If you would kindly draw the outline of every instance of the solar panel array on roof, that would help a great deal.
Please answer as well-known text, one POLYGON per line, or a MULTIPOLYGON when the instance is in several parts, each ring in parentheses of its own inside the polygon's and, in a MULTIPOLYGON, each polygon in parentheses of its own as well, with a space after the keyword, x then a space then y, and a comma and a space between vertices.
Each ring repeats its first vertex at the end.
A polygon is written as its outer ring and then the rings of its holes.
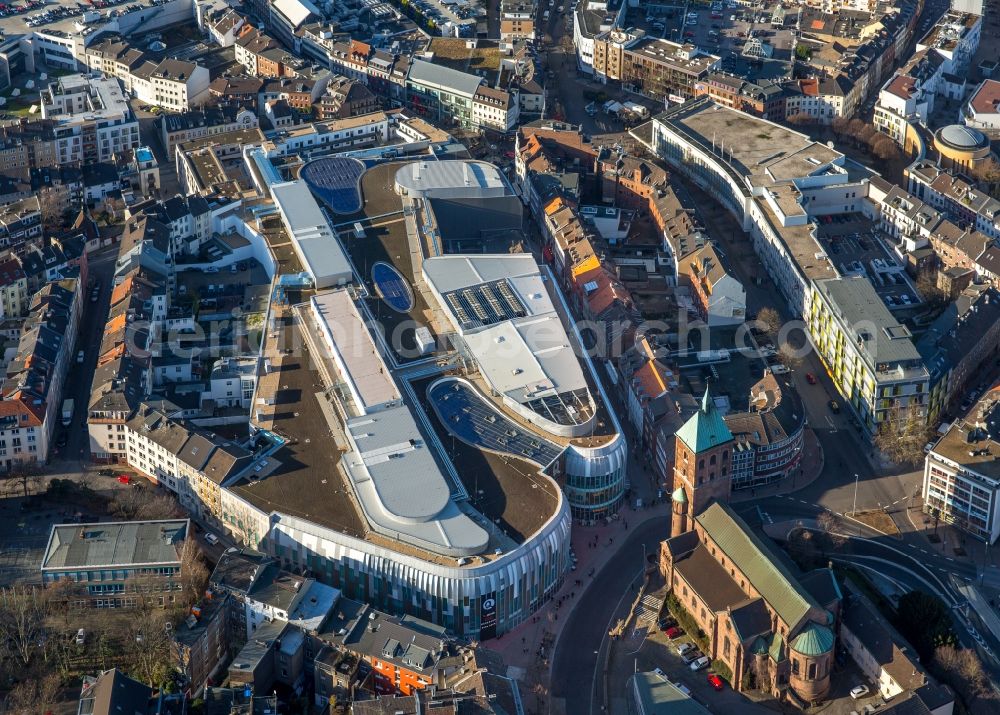
POLYGON ((464 330, 491 325, 526 316, 527 311, 520 299, 514 292, 508 280, 504 279, 469 287, 446 293, 445 297, 464 330))

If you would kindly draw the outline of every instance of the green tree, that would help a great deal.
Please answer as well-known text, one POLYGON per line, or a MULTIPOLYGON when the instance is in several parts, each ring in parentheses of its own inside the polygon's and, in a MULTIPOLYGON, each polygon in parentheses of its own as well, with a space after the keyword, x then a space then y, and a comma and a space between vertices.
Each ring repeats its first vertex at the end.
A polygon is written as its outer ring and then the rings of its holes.
POLYGON ((900 632, 915 648, 922 661, 929 663, 934 656, 936 649, 942 646, 956 646, 958 641, 953 629, 949 608, 939 597, 922 591, 912 591, 899 598, 895 625, 900 632))

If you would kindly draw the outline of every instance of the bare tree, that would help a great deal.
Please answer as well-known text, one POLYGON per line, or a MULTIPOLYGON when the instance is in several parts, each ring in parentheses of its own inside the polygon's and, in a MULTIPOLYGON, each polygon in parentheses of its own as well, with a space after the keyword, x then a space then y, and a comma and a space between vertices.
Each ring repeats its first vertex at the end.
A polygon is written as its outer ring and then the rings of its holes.
POLYGON ((915 464, 923 459, 923 446, 933 438, 933 427, 928 424, 924 415, 919 409, 905 408, 897 411, 879 424, 874 440, 875 446, 892 461, 901 464, 915 464))
POLYGON ((869 124, 859 119, 855 118, 850 120, 848 127, 849 131, 848 133, 857 145, 862 147, 870 145, 876 134, 876 130, 869 124))
POLYGON ((1000 163, 992 157, 991 156, 971 169, 971 173, 973 178, 980 182, 990 185, 1000 184, 1000 163))
POLYGON ((24 665, 30 664, 38 640, 43 633, 43 624, 46 610, 45 605, 45 597, 41 590, 32 586, 15 586, 0 590, 0 636, 20 662, 24 665))
POLYGON ((70 622, 70 613, 74 610, 76 602, 84 598, 83 586, 69 578, 64 578, 50 584, 46 588, 46 598, 47 610, 50 615, 59 615, 63 617, 65 625, 69 628, 70 622))
POLYGON ((916 286, 918 291, 925 301, 933 308, 939 308, 947 301, 948 297, 944 290, 938 284, 938 272, 936 267, 928 267, 919 272, 916 279, 916 286))
POLYGON ((150 598, 142 598, 135 610, 131 613, 125 628, 123 648, 125 658, 130 672, 134 677, 155 687, 164 682, 171 669, 171 632, 166 625, 172 620, 170 612, 156 606, 150 598))
POLYGON ((757 314, 756 322, 759 328, 769 337, 774 338, 779 332, 781 325, 781 318, 777 311, 771 307, 763 307, 757 314))
POLYGON ((67 215, 70 209, 70 204, 67 190, 61 186, 55 186, 41 189, 36 195, 38 199, 42 222, 48 233, 61 229, 66 222, 67 215))
POLYGON ((795 370, 801 368, 804 363, 804 357, 798 353, 798 349, 788 344, 783 344, 779 346, 776 356, 779 362, 784 366, 790 370, 795 370))
POLYGON ((876 158, 887 161, 897 159, 901 156, 901 152, 895 142, 889 137, 885 135, 880 135, 873 138, 871 144, 872 152, 876 158))
POLYGON ((6 481, 11 492, 20 492, 21 496, 27 497, 32 493, 38 490, 41 480, 37 468, 27 464, 20 464, 14 466, 6 476, 6 481))
POLYGON ((39 679, 32 678, 24 680, 15 685, 8 696, 6 703, 7 711, 13 715, 31 715, 48 714, 59 704, 61 683, 59 675, 55 673, 49 673, 39 679))
POLYGON ((134 487, 117 491, 110 506, 112 513, 124 520, 151 520, 177 518, 181 513, 180 509, 175 500, 168 495, 143 487, 134 487))
POLYGON ((842 137, 850 134, 850 118, 842 116, 838 116, 833 119, 831 123, 831 128, 835 135, 842 137))
POLYGON ((980 658, 973 650, 957 648, 949 644, 935 648, 933 659, 933 666, 940 678, 956 690, 964 702, 966 711, 975 715, 979 713, 995 713, 1000 706, 1000 698, 993 690, 980 658))
POLYGON ((192 602, 196 602, 203 596, 208 584, 209 572, 202 553, 194 537, 190 535, 183 543, 180 550, 181 570, 181 577, 185 594, 192 602))
POLYGON ((841 547, 846 543, 847 539, 844 535, 840 533, 840 524, 837 518, 831 512, 822 512, 817 518, 817 524, 822 531, 825 539, 830 549, 837 549, 841 547))

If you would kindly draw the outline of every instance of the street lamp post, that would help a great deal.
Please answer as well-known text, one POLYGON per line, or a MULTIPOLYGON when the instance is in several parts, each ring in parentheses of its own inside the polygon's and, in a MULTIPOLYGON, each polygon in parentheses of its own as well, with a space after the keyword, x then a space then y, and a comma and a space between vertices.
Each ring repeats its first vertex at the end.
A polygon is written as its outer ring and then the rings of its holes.
POLYGON ((858 490, 859 474, 855 472, 855 487, 854 494, 853 507, 851 515, 852 517, 856 515, 857 494, 858 490))

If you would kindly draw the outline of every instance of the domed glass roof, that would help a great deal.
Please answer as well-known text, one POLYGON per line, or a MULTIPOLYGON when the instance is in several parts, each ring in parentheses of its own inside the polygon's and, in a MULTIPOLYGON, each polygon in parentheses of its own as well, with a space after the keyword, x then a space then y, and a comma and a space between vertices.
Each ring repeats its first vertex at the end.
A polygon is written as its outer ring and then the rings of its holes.
POLYGON ((685 493, 682 487, 678 487, 673 493, 671 498, 673 502, 678 503, 687 503, 687 498, 685 493))
POLYGON ((964 125, 955 124, 944 127, 939 130, 939 138, 951 147, 970 150, 985 146, 988 140, 980 131, 964 125))

